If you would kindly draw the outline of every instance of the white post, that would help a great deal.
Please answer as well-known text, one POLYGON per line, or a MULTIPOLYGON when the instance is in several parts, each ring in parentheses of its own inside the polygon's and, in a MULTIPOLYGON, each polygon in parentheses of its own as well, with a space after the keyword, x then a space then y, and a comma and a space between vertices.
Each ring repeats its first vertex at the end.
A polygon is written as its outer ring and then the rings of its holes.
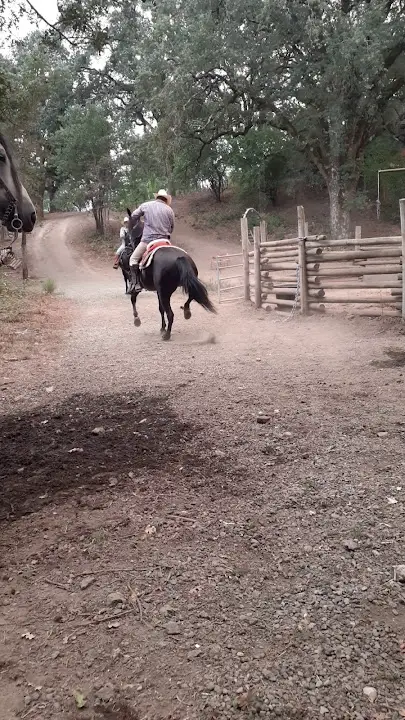
POLYGON ((404 279, 405 257, 405 198, 399 200, 400 210, 401 233, 402 241, 402 322, 405 322, 405 284, 404 279))
POLYGON ((261 288, 261 250, 260 245, 262 230, 262 228, 255 226, 254 229, 254 270, 255 292, 255 308, 257 309, 261 308, 262 303, 261 296, 262 295, 261 288))
MULTIPOLYGON (((355 226, 355 239, 360 241, 361 239, 361 226, 355 226)), ((356 243, 355 248, 357 251, 359 248, 359 243, 356 243)))
POLYGON ((243 260, 244 282, 244 299, 250 302, 250 291, 249 268, 249 243, 248 226, 248 222, 247 217, 242 217, 241 222, 241 230, 242 248, 243 260))
POLYGON ((306 226, 304 207, 302 206, 297 206, 298 226, 298 251, 300 270, 300 299, 301 313, 305 315, 308 314, 308 289, 307 278, 306 255, 306 237, 305 224, 306 226))

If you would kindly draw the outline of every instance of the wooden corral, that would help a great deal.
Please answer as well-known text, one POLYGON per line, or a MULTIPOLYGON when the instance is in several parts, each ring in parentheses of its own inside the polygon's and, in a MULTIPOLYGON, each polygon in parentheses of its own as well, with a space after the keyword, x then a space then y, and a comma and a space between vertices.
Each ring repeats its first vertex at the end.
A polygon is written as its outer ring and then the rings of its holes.
POLYGON ((298 228, 297 237, 268 241, 266 226, 263 222, 253 230, 253 249, 250 244, 246 217, 241 222, 244 296, 245 300, 253 301, 256 308, 276 309, 288 309, 298 307, 303 315, 315 310, 324 312, 329 305, 355 305, 356 309, 350 309, 351 313, 374 317, 381 315, 405 318, 405 295, 402 276, 405 252, 405 199, 400 201, 401 225, 401 236, 361 238, 361 227, 356 227, 355 237, 332 241, 324 235, 309 235, 303 206, 297 208, 298 228))

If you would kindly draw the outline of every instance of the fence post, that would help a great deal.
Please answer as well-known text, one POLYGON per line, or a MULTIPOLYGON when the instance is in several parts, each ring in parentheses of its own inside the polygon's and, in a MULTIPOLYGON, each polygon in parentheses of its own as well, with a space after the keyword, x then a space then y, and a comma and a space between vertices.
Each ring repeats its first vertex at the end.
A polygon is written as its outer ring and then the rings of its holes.
MULTIPOLYGON (((355 239, 360 241, 361 239, 361 226, 355 226, 355 239)), ((357 251, 359 248, 359 244, 356 243, 355 248, 357 251)))
POLYGON ((255 294, 255 308, 257 309, 261 308, 262 303, 261 296, 261 256, 260 247, 261 241, 262 227, 255 226, 253 231, 254 235, 254 272, 255 294))
POLYGON ((243 274, 244 278, 243 282, 244 286, 244 299, 250 302, 250 291, 249 268, 249 245, 248 226, 248 222, 247 217, 241 217, 241 234, 242 244, 243 266, 243 274))
POLYGON ((307 278, 306 255, 305 211, 303 206, 297 206, 298 228, 298 251, 299 265, 300 287, 300 305, 302 314, 308 314, 308 291, 307 278))
POLYGON ((403 198, 399 200, 400 210, 401 235, 402 239, 402 322, 405 322, 405 284, 404 280, 405 258, 405 199, 403 198))
POLYGON ((23 280, 27 280, 28 278, 28 264, 26 244, 26 234, 23 230, 21 238, 22 264, 22 274, 23 280))
POLYGON ((220 266, 220 261, 217 255, 216 260, 216 269, 217 285, 218 305, 221 301, 221 288, 220 283, 221 285, 220 266))

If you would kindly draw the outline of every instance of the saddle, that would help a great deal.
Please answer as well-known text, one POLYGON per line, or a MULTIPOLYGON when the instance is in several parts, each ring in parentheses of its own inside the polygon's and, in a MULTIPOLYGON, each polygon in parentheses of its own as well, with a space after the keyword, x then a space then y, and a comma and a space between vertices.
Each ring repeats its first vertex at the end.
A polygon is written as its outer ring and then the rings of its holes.
POLYGON ((156 251, 162 247, 172 247, 171 242, 167 239, 162 238, 158 240, 150 242, 147 246, 147 248, 142 257, 139 267, 142 269, 149 267, 156 251))

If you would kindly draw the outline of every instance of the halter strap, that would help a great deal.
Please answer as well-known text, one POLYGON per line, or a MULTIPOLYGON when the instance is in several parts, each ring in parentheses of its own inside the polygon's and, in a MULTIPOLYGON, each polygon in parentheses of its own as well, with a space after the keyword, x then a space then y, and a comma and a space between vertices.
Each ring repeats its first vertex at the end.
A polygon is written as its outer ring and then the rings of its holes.
POLYGON ((1 224, 6 226, 12 213, 14 212, 13 220, 12 218, 11 223, 11 228, 17 232, 21 230, 23 225, 18 213, 17 201, 2 178, 0 178, 0 184, 3 188, 6 194, 8 202, 6 209, 1 218, 1 224))

